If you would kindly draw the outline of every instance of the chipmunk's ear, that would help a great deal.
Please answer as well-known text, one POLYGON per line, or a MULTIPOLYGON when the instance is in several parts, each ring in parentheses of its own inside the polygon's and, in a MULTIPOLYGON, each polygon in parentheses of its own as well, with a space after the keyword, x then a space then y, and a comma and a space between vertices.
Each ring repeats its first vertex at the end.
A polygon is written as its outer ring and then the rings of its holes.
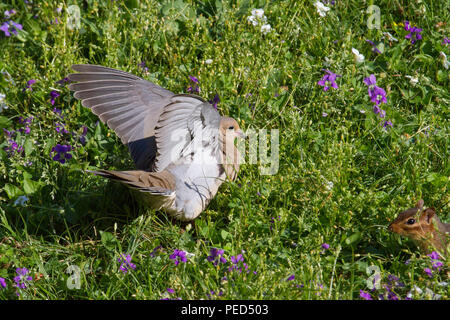
POLYGON ((435 214, 435 209, 433 208, 426 208, 422 213, 420 219, 421 220, 427 223, 427 224, 431 224, 432 223, 432 219, 435 214))
POLYGON ((422 199, 421 199, 416 203, 415 207, 421 209, 422 209, 424 204, 424 200, 422 199))

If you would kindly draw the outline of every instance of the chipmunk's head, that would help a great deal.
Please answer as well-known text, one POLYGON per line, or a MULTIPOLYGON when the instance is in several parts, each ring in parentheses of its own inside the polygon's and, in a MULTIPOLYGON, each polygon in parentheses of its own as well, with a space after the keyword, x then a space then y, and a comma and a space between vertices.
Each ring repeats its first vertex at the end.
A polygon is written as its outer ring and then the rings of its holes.
POLYGON ((420 200, 416 205, 416 206, 400 213, 397 217, 388 227, 389 230, 395 233, 405 236, 409 237, 415 240, 419 240, 429 238, 434 231, 433 217, 435 216, 435 210, 432 208, 423 209, 423 200, 420 200))

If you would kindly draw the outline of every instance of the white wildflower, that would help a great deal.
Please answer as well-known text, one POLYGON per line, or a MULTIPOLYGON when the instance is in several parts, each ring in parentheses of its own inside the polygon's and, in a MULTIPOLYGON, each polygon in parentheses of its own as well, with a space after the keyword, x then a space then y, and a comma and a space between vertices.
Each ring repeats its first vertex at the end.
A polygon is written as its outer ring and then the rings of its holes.
POLYGON ((257 26, 259 23, 264 24, 267 22, 267 18, 264 14, 264 10, 262 9, 254 9, 251 11, 252 15, 247 17, 247 21, 252 23, 253 26, 257 26))
POLYGON ((353 48, 351 49, 353 50, 351 50, 355 57, 355 61, 358 63, 360 63, 364 62, 365 58, 364 55, 361 54, 357 49, 353 48))
POLYGON ((266 34, 271 31, 271 28, 270 24, 265 24, 261 26, 261 32, 264 34, 266 34))
POLYGON ((406 78, 410 79, 411 86, 412 84, 413 86, 417 84, 419 81, 417 77, 409 76, 410 75, 405 75, 406 78))
POLYGON ((15 200, 14 205, 17 206, 24 206, 29 199, 28 197, 24 196, 20 196, 15 200))
POLYGON ((325 6, 322 2, 318 1, 317 0, 314 4, 315 8, 316 6, 317 11, 321 17, 325 17, 327 13, 330 9, 329 7, 325 6))
POLYGON ((80 8, 76 5, 72 5, 67 8, 67 18, 66 25, 69 30, 80 29, 81 27, 81 12, 80 8))
POLYGON ((6 95, 1 93, 0 94, 0 113, 4 110, 2 109, 6 109, 8 108, 5 102, 5 99, 6 95))
POLYGON ((9 82, 14 85, 15 85, 15 83, 11 75, 6 71, 2 70, 1 73, 4 77, 4 79, 8 82, 9 82))
POLYGON ((251 11, 252 15, 253 16, 257 18, 262 19, 263 19, 264 16, 265 18, 264 11, 263 9, 254 9, 251 11))
POLYGON ((333 182, 329 181, 326 181, 325 186, 326 189, 330 191, 331 191, 334 185, 333 182))
POLYGON ((450 68, 449 67, 449 62, 448 62, 446 54, 444 52, 440 52, 439 54, 442 61, 443 67, 446 69, 450 68))
POLYGON ((389 40, 387 41, 392 41, 397 42, 399 41, 388 32, 383 32, 384 37, 385 37, 389 40))
POLYGON ((205 64, 209 65, 213 63, 213 60, 211 59, 207 59, 206 61, 205 59, 205 64))
POLYGON ((252 15, 253 16, 248 16, 247 18, 248 22, 251 22, 253 26, 257 26, 258 25, 258 21, 256 17, 252 15))
POLYGON ((431 299, 434 300, 439 300, 442 296, 438 294, 435 294, 431 289, 427 288, 426 287, 425 292, 426 296, 431 299))

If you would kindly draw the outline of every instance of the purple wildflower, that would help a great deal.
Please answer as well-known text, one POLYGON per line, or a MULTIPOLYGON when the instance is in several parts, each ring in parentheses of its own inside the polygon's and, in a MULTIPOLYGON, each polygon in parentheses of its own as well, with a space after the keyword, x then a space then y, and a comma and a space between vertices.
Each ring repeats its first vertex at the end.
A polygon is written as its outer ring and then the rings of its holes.
POLYGON ((372 90, 369 90, 370 93, 369 93, 371 101, 377 105, 377 106, 382 103, 387 103, 386 93, 385 90, 380 87, 376 86, 374 86, 372 90))
POLYGON ((378 48, 376 44, 372 41, 370 40, 366 40, 366 42, 368 42, 372 47, 372 51, 379 54, 383 53, 378 49, 378 48))
MULTIPOLYGON (((207 298, 210 299, 212 298, 212 296, 216 295, 216 294, 214 290, 210 290, 210 292, 208 293, 206 293, 207 298)), ((219 291, 217 294, 218 297, 219 295, 219 297, 223 295, 223 291, 219 291)))
POLYGON ((230 272, 233 270, 238 270, 240 274, 241 272, 242 274, 242 267, 247 271, 247 273, 249 272, 248 267, 248 266, 244 261, 243 255, 241 254, 237 254, 239 255, 233 256, 232 255, 230 259, 233 265, 228 268, 229 273, 230 272), (242 266, 241 268, 239 265, 239 262, 242 262, 242 266))
POLYGON ((10 156, 14 154, 15 151, 17 154, 21 154, 23 151, 23 147, 19 145, 18 144, 17 142, 11 139, 8 139, 9 147, 8 145, 5 149, 5 151, 7 151, 10 156))
POLYGON ((324 243, 320 246, 325 250, 329 249, 330 245, 326 243, 324 243))
POLYGON ((405 21, 405 30, 410 32, 409 34, 405 36, 405 39, 410 39, 412 45, 413 44, 418 40, 421 40, 422 38, 422 37, 420 33, 422 30, 421 28, 413 27, 410 25, 409 21, 405 21))
POLYGON ((136 266, 135 264, 131 263, 131 257, 128 253, 125 257, 125 254, 121 254, 119 258, 117 259, 119 263, 121 263, 120 267, 119 268, 124 274, 128 272, 130 269, 135 270, 136 266))
POLYGON ((388 290, 388 294, 387 296, 388 300, 399 300, 398 296, 392 291, 390 290, 388 290))
POLYGON ((148 70, 148 66, 147 68, 146 65, 145 61, 143 61, 137 65, 142 68, 145 72, 148 72, 149 68, 148 70))
POLYGON ((60 94, 56 91, 52 90, 50 93, 51 100, 50 100, 52 105, 54 105, 55 101, 56 98, 60 96, 60 94))
POLYGON ((216 266, 220 263, 225 263, 228 261, 223 257, 224 251, 223 249, 211 248, 210 253, 211 254, 207 257, 207 261, 212 262, 213 262, 214 266, 216 266))
POLYGON ((83 145, 87 144, 86 143, 86 134, 87 136, 88 127, 83 125, 82 128, 83 130, 80 136, 79 137, 80 143, 83 145))
POLYGON ((10 37, 11 33, 10 35, 9 28, 9 24, 6 22, 5 22, 0 26, 0 30, 3 31, 6 37, 10 37))
POLYGON ((61 86, 63 86, 68 83, 73 82, 67 77, 64 78, 58 81, 56 81, 56 85, 57 84, 61 86))
POLYGON ((374 74, 371 74, 371 75, 363 80, 366 85, 370 88, 376 85, 376 78, 374 74))
POLYGON ((27 276, 27 275, 29 272, 30 271, 26 268, 17 268, 16 271, 17 275, 18 276, 14 277, 15 286, 20 289, 26 289, 27 287, 27 282, 31 281, 33 280, 31 276, 27 276))
POLYGON ((386 131, 389 125, 390 128, 391 127, 393 127, 393 123, 389 120, 388 120, 384 122, 383 127, 386 131))
POLYGON ((32 80, 27 81, 27 85, 26 88, 23 89, 23 92, 27 90, 28 89, 30 89, 30 91, 34 91, 33 90, 31 86, 35 83, 36 83, 36 80, 34 79, 30 79, 32 80))
POLYGON ((15 134, 15 131, 14 130, 10 131, 4 128, 3 127, 3 131, 5 135, 9 138, 13 137, 11 136, 15 134))
POLYGON ((427 255, 428 256, 433 260, 437 260, 441 259, 439 255, 436 251, 432 251, 432 253, 427 255))
POLYGON ((63 133, 61 134, 67 133, 65 134, 69 133, 65 128, 65 124, 63 123, 59 123, 59 122, 55 124, 56 128, 54 129, 59 133, 63 133))
POLYGON ((7 287, 6 282, 6 280, 4 278, 0 277, 0 287, 5 288, 7 287))
POLYGON ((55 107, 52 111, 57 114, 58 114, 58 115, 61 119, 65 118, 62 116, 62 110, 55 107))
POLYGON ((161 247, 163 246, 159 245, 158 246, 154 248, 150 254, 150 258, 151 256, 152 258, 156 256, 156 252, 161 249, 163 248, 161 247))
POLYGON ((295 279, 295 275, 294 274, 290 276, 285 280, 287 281, 291 281, 295 279))
POLYGON ((12 32, 15 36, 16 35, 18 34, 18 30, 22 30, 23 28, 24 27, 20 24, 13 21, 9 21, 9 23, 11 27, 11 34, 12 32))
POLYGON ((188 92, 192 92, 199 93, 200 91, 200 89, 198 85, 199 81, 196 77, 190 75, 189 77, 190 81, 191 81, 196 85, 192 86, 189 86, 187 90, 188 92))
POLYGON ((328 113, 324 112, 322 113, 322 117, 327 117, 328 115, 328 113))
POLYGON ((167 292, 171 294, 175 292, 174 290, 170 288, 166 288, 167 292))
POLYGON ((172 261, 173 259, 176 266, 181 262, 187 262, 186 254, 187 253, 181 250, 175 249, 172 255, 169 256, 169 257, 172 261))
POLYGON ((424 268, 424 272, 430 277, 433 277, 432 270, 428 268, 424 268))
POLYGON ((22 124, 31 124, 31 123, 34 118, 33 116, 25 118, 25 120, 21 115, 18 120, 19 123, 22 124))
POLYGON ((211 103, 216 110, 217 110, 217 105, 219 101, 220 103, 220 99, 218 94, 215 94, 214 98, 208 102, 211 103))
MULTIPOLYGON (((270 230, 272 230, 272 228, 275 224, 276 220, 275 221, 275 217, 271 217, 271 222, 270 220, 271 225, 270 226, 270 230)), ((282 220, 281 219, 281 217, 279 214, 278 216, 278 221, 282 220)), ((257 194, 260 196, 261 196, 261 194, 257 194)))
POLYGON ((366 300, 372 300, 372 298, 370 294, 371 293, 368 293, 362 290, 360 290, 360 297, 366 300))
POLYGON ((442 45, 448 45, 450 43, 450 39, 446 37, 445 36, 442 42, 442 45))
POLYGON ((428 254, 432 261, 432 268, 437 270, 440 271, 440 267, 444 266, 443 265, 443 262, 440 261, 440 257, 441 258, 437 252, 435 251, 434 251, 430 254, 428 254))
POLYGON ((232 263, 236 265, 237 263, 238 265, 238 262, 242 261, 243 263, 244 259, 242 254, 238 254, 237 256, 231 256, 230 260, 231 260, 232 263))
POLYGON ((63 164, 68 160, 72 158, 72 155, 69 153, 68 152, 74 149, 69 145, 63 145, 57 144, 56 146, 52 148, 51 152, 55 154, 52 159, 61 163, 62 164, 63 164))
POLYGON ((341 77, 341 75, 338 75, 334 73, 327 69, 322 69, 323 72, 324 70, 327 74, 324 75, 321 80, 318 81, 317 84, 324 87, 324 89, 322 90, 326 91, 331 87, 335 89, 338 89, 338 86, 335 81, 337 77, 341 77))
POLYGON ((20 128, 18 131, 22 133, 29 134, 31 132, 31 128, 28 126, 24 127, 26 128, 20 128))
POLYGON ((390 286, 394 285, 394 286, 398 283, 399 279, 399 278, 394 275, 390 274, 389 274, 387 278, 388 282, 389 287, 390 286))
POLYGON ((439 261, 434 261, 432 264, 433 269, 437 269, 437 271, 440 271, 440 267, 444 266, 443 265, 443 262, 439 261))
POLYGON ((6 10, 4 13, 5 16, 9 18, 11 16, 15 14, 17 12, 13 9, 9 10, 6 10))

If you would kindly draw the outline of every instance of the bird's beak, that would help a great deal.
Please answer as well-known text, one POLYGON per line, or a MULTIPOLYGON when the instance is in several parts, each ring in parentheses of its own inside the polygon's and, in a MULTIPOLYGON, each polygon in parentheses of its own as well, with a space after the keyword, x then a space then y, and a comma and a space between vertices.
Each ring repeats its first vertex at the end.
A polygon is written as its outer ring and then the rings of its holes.
POLYGON ((243 131, 239 129, 240 130, 235 131, 236 135, 241 138, 244 139, 246 138, 246 136, 243 132, 243 131))

